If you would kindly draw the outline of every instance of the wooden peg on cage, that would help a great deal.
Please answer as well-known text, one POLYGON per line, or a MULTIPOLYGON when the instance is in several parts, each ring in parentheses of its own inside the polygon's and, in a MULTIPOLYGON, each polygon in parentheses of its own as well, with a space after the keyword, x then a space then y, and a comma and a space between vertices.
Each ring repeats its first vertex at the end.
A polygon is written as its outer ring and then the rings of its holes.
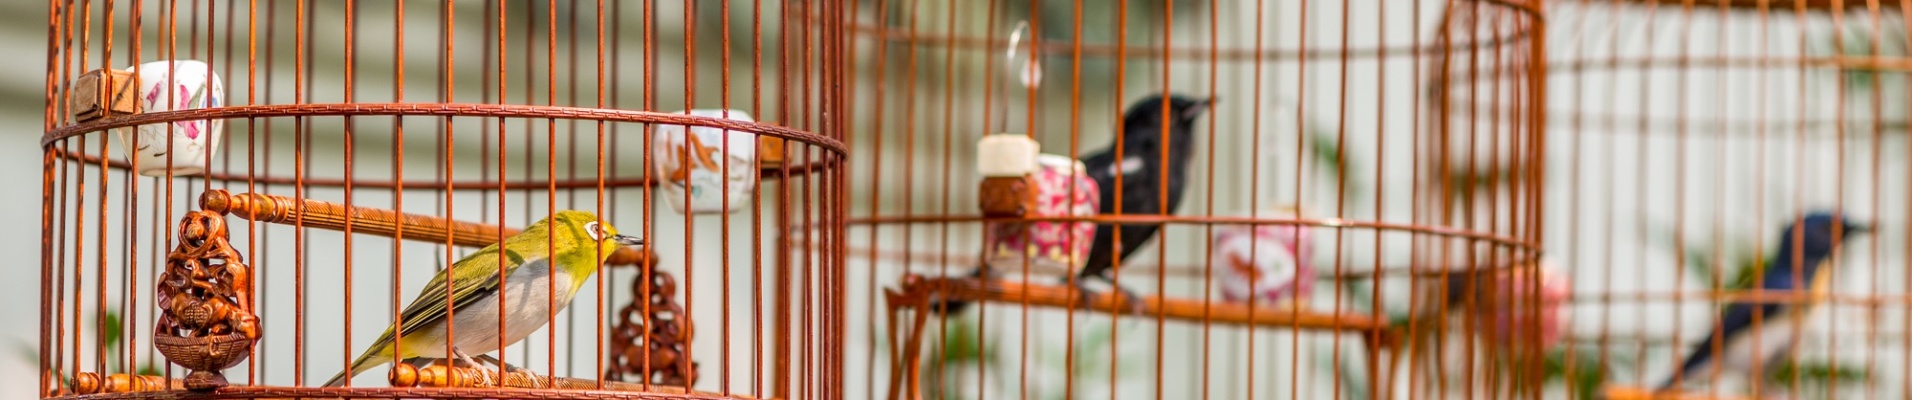
POLYGON ((98 373, 83 372, 75 374, 73 378, 73 394, 85 395, 107 393, 128 393, 186 389, 184 382, 163 376, 118 374, 103 375, 98 373))
POLYGON ((106 117, 135 114, 142 112, 141 102, 136 101, 138 92, 138 78, 133 72, 103 68, 85 73, 74 81, 68 107, 75 122, 86 122, 106 117))
MULTIPOLYGON (((348 214, 351 218, 354 233, 395 237, 402 225, 404 239, 444 244, 448 235, 453 245, 480 247, 489 246, 500 242, 500 228, 495 225, 458 221, 438 217, 396 212, 391 210, 353 206, 308 199, 302 201, 291 197, 253 193, 232 194, 224 190, 214 189, 201 194, 200 203, 202 208, 256 221, 343 231, 348 214)), ((613 252, 604 264, 608 266, 638 266, 647 268, 655 259, 649 249, 624 247, 613 252)), ((502 234, 506 237, 519 233, 519 229, 505 227, 502 234)))
POLYGON ((634 301, 620 309, 620 320, 614 328, 611 344, 612 365, 605 373, 605 379, 628 381, 640 377, 653 384, 683 386, 688 387, 695 384, 697 377, 697 363, 686 357, 694 332, 691 323, 676 300, 674 277, 662 271, 652 270, 650 283, 640 279, 633 281, 634 301), (644 314, 648 303, 649 314, 644 314))
POLYGON ((758 161, 760 167, 778 167, 786 158, 786 142, 781 138, 769 136, 759 136, 757 153, 758 161))
POLYGON ((189 213, 180 223, 178 230, 179 244, 168 256, 166 268, 157 281, 156 303, 161 309, 154 331, 154 347, 171 362, 191 370, 183 384, 188 389, 202 391, 228 386, 221 370, 232 367, 249 356, 252 346, 262 335, 258 319, 251 304, 250 272, 241 255, 228 244, 228 235, 223 216, 214 212, 201 210, 189 213))

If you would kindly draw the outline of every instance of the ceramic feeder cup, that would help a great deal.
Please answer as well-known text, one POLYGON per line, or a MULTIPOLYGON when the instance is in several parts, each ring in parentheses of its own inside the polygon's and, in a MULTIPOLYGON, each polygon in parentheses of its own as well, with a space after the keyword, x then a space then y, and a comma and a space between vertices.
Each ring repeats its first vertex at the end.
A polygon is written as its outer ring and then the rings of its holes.
MULTIPOLYGON (((996 271, 1016 271, 1023 267, 1024 257, 1028 258, 1031 267, 1074 270, 1084 261, 1094 237, 1094 222, 1004 222, 991 224, 988 228, 989 236, 985 257, 996 271)), ((1029 216, 1094 216, 1099 205, 1099 188, 1093 179, 1089 178, 1082 163, 1068 157, 1046 154, 1039 157, 1037 170, 1029 176, 1036 202, 1029 216)))
MULTIPOLYGON (((1211 253, 1218 282, 1224 299, 1231 301, 1254 301, 1266 304, 1284 304, 1291 299, 1304 299, 1309 295, 1314 275, 1311 260, 1313 243, 1309 227, 1289 225, 1226 225, 1215 228, 1211 253)), ((1264 218, 1293 218, 1292 210, 1280 209, 1261 213, 1257 216, 1264 218)))
POLYGON ((1476 331, 1495 342, 1508 342, 1538 339, 1542 348, 1548 348, 1558 343, 1563 338, 1571 311, 1567 304, 1571 297, 1571 280, 1550 258, 1536 266, 1510 269, 1492 272, 1488 278, 1495 289, 1482 296, 1481 305, 1474 307, 1476 331), (1530 284, 1537 279, 1539 290, 1536 294, 1530 284))
MULTIPOLYGON (((216 155, 223 136, 224 121, 220 119, 179 121, 112 129, 140 174, 146 176, 166 176, 170 159, 172 176, 186 176, 202 174, 207 170, 211 158, 216 155)), ((136 99, 146 113, 191 109, 223 107, 224 89, 221 79, 206 63, 190 60, 148 62, 128 69, 137 75, 139 92, 136 99)))
MULTIPOLYGON (((749 205, 755 189, 755 176, 758 171, 757 157, 758 143, 757 134, 709 127, 674 125, 658 125, 657 140, 651 159, 656 170, 664 176, 664 196, 674 210, 681 214, 726 213, 749 205), (724 204, 727 192, 729 205, 724 204)), ((727 118, 722 109, 701 109, 673 113, 755 122, 751 115, 739 110, 729 110, 727 118)))

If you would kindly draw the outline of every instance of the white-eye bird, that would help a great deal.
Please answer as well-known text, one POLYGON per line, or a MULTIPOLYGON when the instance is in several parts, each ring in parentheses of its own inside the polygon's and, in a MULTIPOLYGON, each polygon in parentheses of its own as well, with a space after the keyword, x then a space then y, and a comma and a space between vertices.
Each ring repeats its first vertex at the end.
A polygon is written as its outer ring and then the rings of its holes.
MULTIPOLYGON (((1768 372, 1786 358, 1798 339, 1794 334, 1796 319, 1808 317, 1817 301, 1810 299, 1802 303, 1787 303, 1735 301, 1727 305, 1720 316, 1719 324, 1706 340, 1695 343, 1691 352, 1676 372, 1659 386, 1660 391, 1670 390, 1679 382, 1702 381, 1716 364, 1724 370, 1751 373, 1763 365, 1768 372)), ((1831 280, 1831 259, 1844 240, 1870 231, 1870 227, 1852 222, 1835 213, 1815 212, 1804 217, 1801 223, 1788 227, 1780 237, 1777 254, 1764 270, 1764 276, 1758 284, 1758 289, 1783 294, 1809 293, 1812 297, 1827 294, 1831 280)))
POLYGON ((622 246, 643 245, 641 238, 622 235, 591 213, 569 210, 557 213, 504 240, 461 259, 430 281, 400 315, 403 329, 395 333, 390 327, 346 369, 328 381, 325 386, 337 386, 368 369, 394 361, 418 358, 444 359, 454 358, 476 366, 468 353, 486 353, 500 349, 500 285, 504 289, 505 329, 502 344, 509 346, 545 326, 549 316, 563 310, 603 261, 622 246), (451 355, 447 356, 447 308, 453 310, 451 355), (501 260, 504 279, 499 280, 501 260))

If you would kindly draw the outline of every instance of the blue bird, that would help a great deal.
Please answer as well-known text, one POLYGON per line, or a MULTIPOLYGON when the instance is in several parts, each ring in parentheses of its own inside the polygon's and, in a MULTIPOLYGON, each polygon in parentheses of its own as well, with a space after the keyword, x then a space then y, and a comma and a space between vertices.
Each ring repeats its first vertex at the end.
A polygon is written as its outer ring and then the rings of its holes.
MULTIPOLYGON (((1706 340, 1696 343, 1678 371, 1659 386, 1659 392, 1673 388, 1677 377, 1690 382, 1709 373, 1717 363, 1722 370, 1752 373, 1754 364, 1773 365, 1790 353, 1798 338, 1794 336, 1793 321, 1810 315, 1812 301, 1799 304, 1768 302, 1732 302, 1724 310, 1718 326, 1706 340), (1716 348, 1725 352, 1716 354, 1716 348)), ((1826 293, 1831 281, 1829 261, 1844 240, 1870 231, 1869 227, 1845 219, 1836 213, 1814 212, 1787 228, 1780 237, 1777 255, 1764 271, 1758 288, 1769 292, 1784 293, 1808 289, 1813 296, 1826 293), (1803 277, 1804 282, 1798 282, 1794 276, 1803 277)))

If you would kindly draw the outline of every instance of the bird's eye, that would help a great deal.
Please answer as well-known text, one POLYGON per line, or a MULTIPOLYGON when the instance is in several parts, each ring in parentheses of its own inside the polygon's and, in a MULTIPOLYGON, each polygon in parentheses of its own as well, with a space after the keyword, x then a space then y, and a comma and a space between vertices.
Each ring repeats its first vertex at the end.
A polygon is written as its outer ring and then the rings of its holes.
POLYGON ((588 236, 595 241, 602 240, 602 232, 599 223, 594 221, 587 223, 584 227, 588 236))

